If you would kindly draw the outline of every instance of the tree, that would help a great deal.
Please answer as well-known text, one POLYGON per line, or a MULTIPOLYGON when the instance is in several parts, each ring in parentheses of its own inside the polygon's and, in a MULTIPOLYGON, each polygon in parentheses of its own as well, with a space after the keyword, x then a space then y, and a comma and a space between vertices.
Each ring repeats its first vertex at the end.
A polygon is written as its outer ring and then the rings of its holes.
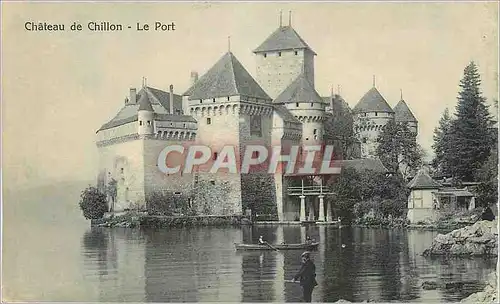
POLYGON ((463 181, 473 181, 476 172, 483 164, 490 154, 493 139, 491 130, 490 129, 493 125, 486 101, 481 95, 480 86, 481 82, 476 63, 472 62, 464 69, 464 75, 460 82, 460 86, 461 90, 458 97, 458 103, 456 107, 456 119, 452 121, 450 129, 450 139, 449 156, 451 172, 454 177, 463 181))
POLYGON ((80 209, 82 210, 83 214, 86 219, 101 219, 108 210, 108 206, 105 194, 101 192, 95 187, 90 186, 84 190, 81 195, 81 199, 79 203, 80 209))
POLYGON ((405 179, 417 170, 422 162, 422 155, 423 153, 416 141, 416 134, 410 130, 407 123, 397 123, 394 121, 389 121, 385 126, 378 138, 378 144, 376 154, 386 168, 393 172, 400 172, 405 179))
POLYGON ((495 148, 481 168, 477 171, 476 176, 476 180, 481 182, 477 188, 477 193, 478 205, 484 207, 490 206, 498 201, 498 153, 495 148))
POLYGON ((451 146, 450 145, 450 129, 452 120, 447 107, 439 121, 439 125, 434 129, 434 133, 433 138, 434 142, 432 146, 435 156, 432 162, 433 167, 439 175, 447 176, 451 174, 451 170, 449 156, 451 146))

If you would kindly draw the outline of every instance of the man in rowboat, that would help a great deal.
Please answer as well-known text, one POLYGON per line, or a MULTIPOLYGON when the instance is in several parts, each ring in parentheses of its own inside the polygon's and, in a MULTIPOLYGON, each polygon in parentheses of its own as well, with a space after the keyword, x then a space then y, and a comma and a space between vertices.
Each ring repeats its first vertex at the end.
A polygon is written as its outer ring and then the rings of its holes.
POLYGON ((310 252, 305 251, 301 256, 302 260, 302 265, 300 270, 294 277, 293 281, 300 280, 300 284, 303 290, 303 298, 304 302, 312 302, 312 294, 314 287, 318 285, 315 278, 316 276, 315 269, 315 265, 312 261, 310 256, 310 252))
POLYGON ((260 236, 258 242, 260 245, 266 245, 266 243, 263 239, 263 236, 260 236))

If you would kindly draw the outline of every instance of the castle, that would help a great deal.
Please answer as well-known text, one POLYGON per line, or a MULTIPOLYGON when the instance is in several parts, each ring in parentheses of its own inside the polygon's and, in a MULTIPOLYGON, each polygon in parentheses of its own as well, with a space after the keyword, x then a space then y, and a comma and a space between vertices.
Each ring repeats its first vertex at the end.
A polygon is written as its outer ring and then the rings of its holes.
POLYGON ((314 145, 322 143, 325 131, 325 122, 340 107, 353 115, 355 135, 359 141, 361 159, 373 159, 377 138, 385 124, 391 120, 406 122, 417 132, 417 121, 403 99, 392 109, 374 85, 351 111, 340 96, 332 93, 326 97, 320 96, 315 88, 314 61, 317 54, 299 35, 290 24, 283 27, 280 16, 280 26, 253 51, 256 62, 256 78, 250 74, 230 50, 226 53, 200 78, 196 72, 191 72, 192 85, 184 94, 176 94, 172 85, 165 91, 147 86, 145 82, 139 91, 132 87, 119 113, 97 131, 97 144, 99 155, 98 187, 104 189, 111 179, 116 181, 116 199, 112 204, 113 211, 119 211, 129 208, 144 208, 148 194, 160 191, 188 197, 199 213, 224 215, 241 214, 249 207, 248 200, 253 200, 254 207, 266 200, 271 202, 279 220, 290 221, 306 211, 289 198, 286 190, 291 178, 281 173, 269 174, 245 174, 228 172, 221 174, 164 174, 158 168, 158 155, 168 145, 195 143, 210 146, 213 152, 213 160, 216 160, 221 146, 230 145, 240 148, 253 143, 269 146, 314 145), (196 196, 201 190, 204 194, 196 200, 196 196), (255 198, 264 192, 267 196, 255 198))

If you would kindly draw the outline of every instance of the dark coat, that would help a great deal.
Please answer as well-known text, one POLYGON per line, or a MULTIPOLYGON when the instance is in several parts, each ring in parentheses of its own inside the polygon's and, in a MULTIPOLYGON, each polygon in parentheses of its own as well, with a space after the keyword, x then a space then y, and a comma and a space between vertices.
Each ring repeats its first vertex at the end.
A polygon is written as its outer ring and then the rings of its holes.
POLYGON ((303 263, 301 268, 297 274, 294 277, 295 281, 300 279, 300 285, 303 286, 313 287, 318 285, 315 279, 316 275, 315 270, 315 264, 310 260, 309 260, 304 263, 303 263))

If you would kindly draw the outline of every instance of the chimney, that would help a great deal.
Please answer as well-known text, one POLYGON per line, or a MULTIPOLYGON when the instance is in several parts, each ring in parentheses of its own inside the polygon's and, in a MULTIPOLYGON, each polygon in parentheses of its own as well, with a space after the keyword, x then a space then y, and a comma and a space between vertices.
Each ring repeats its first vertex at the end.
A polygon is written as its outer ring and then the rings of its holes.
POLYGON ((174 98, 173 89, 173 85, 170 85, 169 90, 170 88, 169 94, 170 92, 169 98, 170 114, 174 114, 174 98))
POLYGON ((130 94, 129 103, 132 104, 136 104, 137 100, 136 88, 130 88, 130 94))
POLYGON ((198 80, 198 73, 194 71, 192 71, 191 74, 191 86, 193 86, 198 80))

